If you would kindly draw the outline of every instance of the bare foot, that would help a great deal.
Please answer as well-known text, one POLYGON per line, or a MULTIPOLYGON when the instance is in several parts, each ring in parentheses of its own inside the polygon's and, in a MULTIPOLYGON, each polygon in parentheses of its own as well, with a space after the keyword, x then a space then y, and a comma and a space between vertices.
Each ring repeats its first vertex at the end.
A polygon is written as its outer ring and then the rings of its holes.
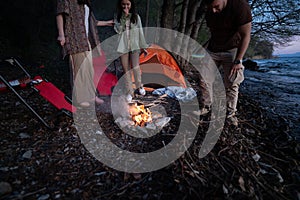
POLYGON ((89 107, 90 105, 90 103, 88 102, 83 102, 79 104, 81 107, 89 107))
POLYGON ((104 102, 105 101, 99 98, 100 97, 95 97, 95 103, 98 104, 103 104, 104 102))

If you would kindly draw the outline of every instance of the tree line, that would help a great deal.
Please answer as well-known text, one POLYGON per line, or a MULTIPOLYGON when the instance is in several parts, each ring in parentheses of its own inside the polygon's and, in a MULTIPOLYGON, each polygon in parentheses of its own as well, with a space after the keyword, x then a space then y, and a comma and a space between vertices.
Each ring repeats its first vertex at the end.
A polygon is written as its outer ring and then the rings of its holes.
MULTIPOLYGON (((274 46, 279 45, 287 45, 295 35, 300 35, 300 2, 297 0, 284 0, 280 1, 276 0, 249 0, 248 2, 251 7, 253 19, 252 26, 252 39, 247 52, 246 56, 250 57, 261 56, 265 58, 270 58, 272 55, 274 46)), ((203 44, 209 37, 209 34, 205 25, 205 18, 204 20, 205 9, 202 0, 162 0, 160 27, 172 28, 187 35, 203 44)))
MULTIPOLYGON (((300 35, 300 2, 297 0, 284 0, 280 1, 276 0, 248 0, 252 11, 253 20, 252 25, 252 38, 246 56, 249 57, 255 57, 260 56, 266 58, 270 58, 273 52, 273 48, 278 45, 287 45, 295 35, 300 35)), ((147 21, 152 21, 152 25, 160 27, 172 29, 184 34, 195 40, 203 44, 210 38, 209 33, 205 24, 205 8, 202 0, 165 0, 161 1, 157 0, 145 0, 143 5, 147 5, 151 4, 150 9, 146 11, 147 15, 144 16, 156 16, 156 19, 147 19, 147 21)), ((187 51, 187 49, 181 47, 181 51, 187 51)), ((184 45, 183 43, 178 43, 178 47, 184 45)))
MULTIPOLYGON (((46 54, 45 59, 50 56, 54 56, 58 54, 59 48, 56 42, 57 33, 55 21, 56 4, 56 0, 43 1, 39 0, 16 0, 11 2, 7 1, 2 2, 0 9, 0 25, 2 28, 0 34, 0 57, 10 54, 19 54, 29 58, 34 58, 46 54)), ((261 55, 268 58, 272 55, 274 46, 288 44, 294 35, 300 35, 300 2, 297 0, 248 0, 252 10, 253 19, 252 28, 252 39, 246 56, 251 57, 261 55)), ((160 27, 175 30, 183 34, 185 38, 179 38, 174 51, 179 52, 188 53, 189 45, 189 41, 185 39, 190 38, 196 40, 202 45, 210 38, 206 25, 204 17, 205 11, 203 0, 136 0, 137 7, 143 21, 144 27, 160 27)), ((100 19, 112 19, 117 0, 104 1, 92 0, 95 16, 100 19)), ((168 37, 164 37, 162 42, 168 43, 168 37)), ((103 37, 103 33, 99 36, 103 37)))

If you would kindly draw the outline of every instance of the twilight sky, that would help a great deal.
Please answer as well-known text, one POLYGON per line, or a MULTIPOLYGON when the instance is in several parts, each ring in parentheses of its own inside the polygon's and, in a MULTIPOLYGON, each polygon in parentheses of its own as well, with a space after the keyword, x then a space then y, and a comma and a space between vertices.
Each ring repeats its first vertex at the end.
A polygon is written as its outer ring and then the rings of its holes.
POLYGON ((293 42, 291 42, 289 46, 283 47, 278 47, 274 48, 274 53, 273 53, 274 55, 283 54, 289 54, 293 53, 300 52, 300 36, 296 37, 295 37, 293 42))

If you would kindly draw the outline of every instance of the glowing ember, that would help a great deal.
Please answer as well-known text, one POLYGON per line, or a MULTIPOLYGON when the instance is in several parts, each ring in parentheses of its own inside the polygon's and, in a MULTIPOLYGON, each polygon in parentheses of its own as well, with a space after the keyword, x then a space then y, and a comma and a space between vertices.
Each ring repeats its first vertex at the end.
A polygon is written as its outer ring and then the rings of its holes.
POLYGON ((151 112, 149 109, 144 107, 144 105, 137 105, 136 103, 131 105, 130 106, 129 111, 133 121, 134 121, 136 126, 138 125, 140 126, 144 126, 147 122, 151 122, 152 121, 151 112))

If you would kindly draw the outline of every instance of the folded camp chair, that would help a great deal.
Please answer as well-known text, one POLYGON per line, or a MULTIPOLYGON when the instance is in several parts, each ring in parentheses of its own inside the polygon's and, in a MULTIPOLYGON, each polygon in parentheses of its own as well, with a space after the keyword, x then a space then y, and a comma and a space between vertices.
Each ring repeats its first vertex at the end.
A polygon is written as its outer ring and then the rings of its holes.
POLYGON ((116 75, 112 73, 107 71, 106 58, 105 52, 102 49, 101 54, 101 56, 93 58, 94 74, 94 83, 96 87, 98 94, 104 96, 110 96, 114 87, 117 83, 118 80, 116 75))
POLYGON ((76 112, 76 108, 71 104, 71 100, 60 90, 54 85, 39 75, 32 78, 31 76, 20 63, 16 58, 10 58, 0 62, 2 63, 5 62, 9 63, 13 67, 19 67, 23 72, 25 74, 25 78, 21 79, 8 81, 0 73, 0 92, 8 89, 12 91, 30 111, 48 128, 55 129, 55 127, 50 125, 35 111, 17 91, 15 88, 17 87, 21 88, 31 88, 37 92, 45 99, 58 109, 60 111, 58 114, 64 113, 71 118, 74 112, 76 112))

